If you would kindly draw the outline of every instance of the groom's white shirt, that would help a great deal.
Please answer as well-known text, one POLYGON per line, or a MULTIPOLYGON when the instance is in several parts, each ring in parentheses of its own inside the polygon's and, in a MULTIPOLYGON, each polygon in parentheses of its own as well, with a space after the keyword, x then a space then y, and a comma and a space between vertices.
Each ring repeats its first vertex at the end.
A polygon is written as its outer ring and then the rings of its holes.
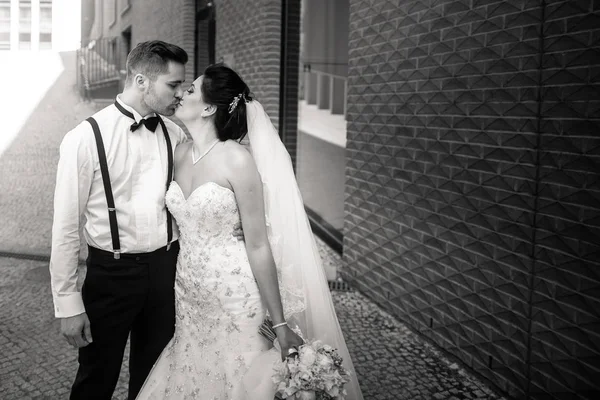
MULTIPOLYGON (((86 222, 83 231, 86 242, 96 248, 112 251, 112 241, 110 232, 106 199, 99 164, 97 149, 91 125, 84 121, 65 135, 60 147, 54 203, 54 213, 50 267, 52 292, 56 317, 62 318, 77 315, 85 312, 81 294, 77 287, 77 272, 80 244, 79 233, 81 216, 85 216, 86 222)), ((113 104, 93 115, 99 126, 104 144, 117 214, 121 252, 128 253, 143 253, 153 251, 167 244, 166 211, 164 199, 167 176, 167 148, 160 124, 154 133, 143 126, 131 133, 130 128, 133 121, 121 113, 113 104)), ((163 117, 173 148, 187 139, 182 129, 170 120, 163 117)), ((143 117, 117 97, 117 101, 139 121, 143 117)), ((174 225, 173 240, 177 239, 178 233, 174 225)))

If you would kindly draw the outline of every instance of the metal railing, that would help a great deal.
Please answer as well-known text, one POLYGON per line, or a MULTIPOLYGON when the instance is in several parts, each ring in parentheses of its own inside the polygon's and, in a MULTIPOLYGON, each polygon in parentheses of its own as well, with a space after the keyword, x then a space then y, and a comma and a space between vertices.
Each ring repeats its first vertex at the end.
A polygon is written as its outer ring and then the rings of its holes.
POLYGON ((83 98, 90 99, 92 90, 111 85, 119 85, 121 78, 121 74, 119 69, 120 61, 120 55, 119 42, 117 38, 100 38, 102 39, 92 40, 86 45, 77 50, 77 83, 81 94, 83 98))
POLYGON ((303 63, 302 85, 302 99, 309 104, 317 105, 318 108, 328 110, 333 114, 340 114, 345 116, 347 107, 347 92, 348 88, 347 81, 347 76, 337 74, 313 69, 311 63, 303 63))

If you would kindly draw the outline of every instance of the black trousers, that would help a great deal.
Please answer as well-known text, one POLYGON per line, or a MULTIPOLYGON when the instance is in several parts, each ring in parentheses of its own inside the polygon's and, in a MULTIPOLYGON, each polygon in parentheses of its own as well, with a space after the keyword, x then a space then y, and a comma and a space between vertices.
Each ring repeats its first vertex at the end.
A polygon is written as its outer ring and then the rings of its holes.
POLYGON ((175 320, 174 285, 179 244, 175 241, 168 252, 165 247, 150 253, 138 254, 122 254, 119 260, 114 259, 113 253, 90 247, 87 262, 87 271, 82 290, 83 301, 91 326, 93 342, 87 346, 79 349, 79 368, 71 392, 70 400, 110 400, 118 380, 127 340, 130 334, 130 353, 129 366, 130 374, 128 398, 132 400, 136 397, 155 362, 174 334, 175 320))

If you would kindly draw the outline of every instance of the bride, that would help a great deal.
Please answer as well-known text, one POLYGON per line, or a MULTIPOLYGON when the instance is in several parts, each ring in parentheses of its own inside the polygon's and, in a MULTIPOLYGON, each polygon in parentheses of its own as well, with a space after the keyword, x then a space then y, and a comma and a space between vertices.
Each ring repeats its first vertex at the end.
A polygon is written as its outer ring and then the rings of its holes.
POLYGON ((298 327, 305 338, 321 340, 337 349, 353 377, 346 387, 349 400, 363 400, 348 351, 336 317, 325 276, 295 178, 289 156, 268 116, 259 103, 251 98, 249 88, 235 72, 226 66, 217 64, 208 67, 186 92, 175 115, 187 126, 193 140, 177 147, 175 158, 175 177, 166 194, 166 203, 180 229, 180 249, 175 287, 176 297, 176 333, 156 362, 137 399, 209 399, 258 400, 274 399, 275 386, 271 379, 274 364, 293 352, 303 341, 292 328, 298 327), (273 322, 280 351, 257 332, 267 314, 273 322), (231 227, 241 221, 246 241, 238 241, 230 235, 231 227))

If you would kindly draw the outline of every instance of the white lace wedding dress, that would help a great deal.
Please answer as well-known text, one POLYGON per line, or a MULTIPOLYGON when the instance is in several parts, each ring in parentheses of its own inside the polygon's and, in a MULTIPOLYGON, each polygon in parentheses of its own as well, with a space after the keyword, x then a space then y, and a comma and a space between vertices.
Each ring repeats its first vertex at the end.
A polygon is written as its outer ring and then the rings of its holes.
MULTIPOLYGON (((201 185, 186 199, 177 183, 173 181, 166 195, 166 202, 180 229, 180 250, 175 287, 176 299, 176 327, 174 337, 159 358, 137 398, 141 400, 158 399, 217 399, 221 400, 264 399, 273 398, 274 388, 265 388, 265 392, 248 394, 243 386, 243 377, 252 361, 271 346, 257 331, 265 316, 266 309, 262 303, 258 288, 249 263, 244 243, 232 237, 232 228, 240 219, 234 193, 230 190, 212 182, 201 185)), ((263 365, 264 374, 273 375, 272 365, 263 365)))
MULTIPOLYGON (((275 363, 281 362, 280 353, 257 332, 267 312, 249 263, 244 243, 232 237, 232 228, 241 220, 233 191, 211 182, 201 185, 186 200, 177 182, 172 182, 166 195, 166 203, 180 229, 180 249, 175 287, 176 299, 176 327, 174 337, 162 353, 138 396, 137 400, 164 399, 234 400, 273 400, 275 387, 271 379, 275 363)), ((246 102, 249 146, 262 181, 269 241, 277 267, 284 313, 292 326, 298 326, 307 339, 319 339, 337 349, 351 378, 345 386, 347 400, 364 400, 348 349, 339 324, 323 268, 295 177, 290 156, 261 104, 254 100, 246 102)))

